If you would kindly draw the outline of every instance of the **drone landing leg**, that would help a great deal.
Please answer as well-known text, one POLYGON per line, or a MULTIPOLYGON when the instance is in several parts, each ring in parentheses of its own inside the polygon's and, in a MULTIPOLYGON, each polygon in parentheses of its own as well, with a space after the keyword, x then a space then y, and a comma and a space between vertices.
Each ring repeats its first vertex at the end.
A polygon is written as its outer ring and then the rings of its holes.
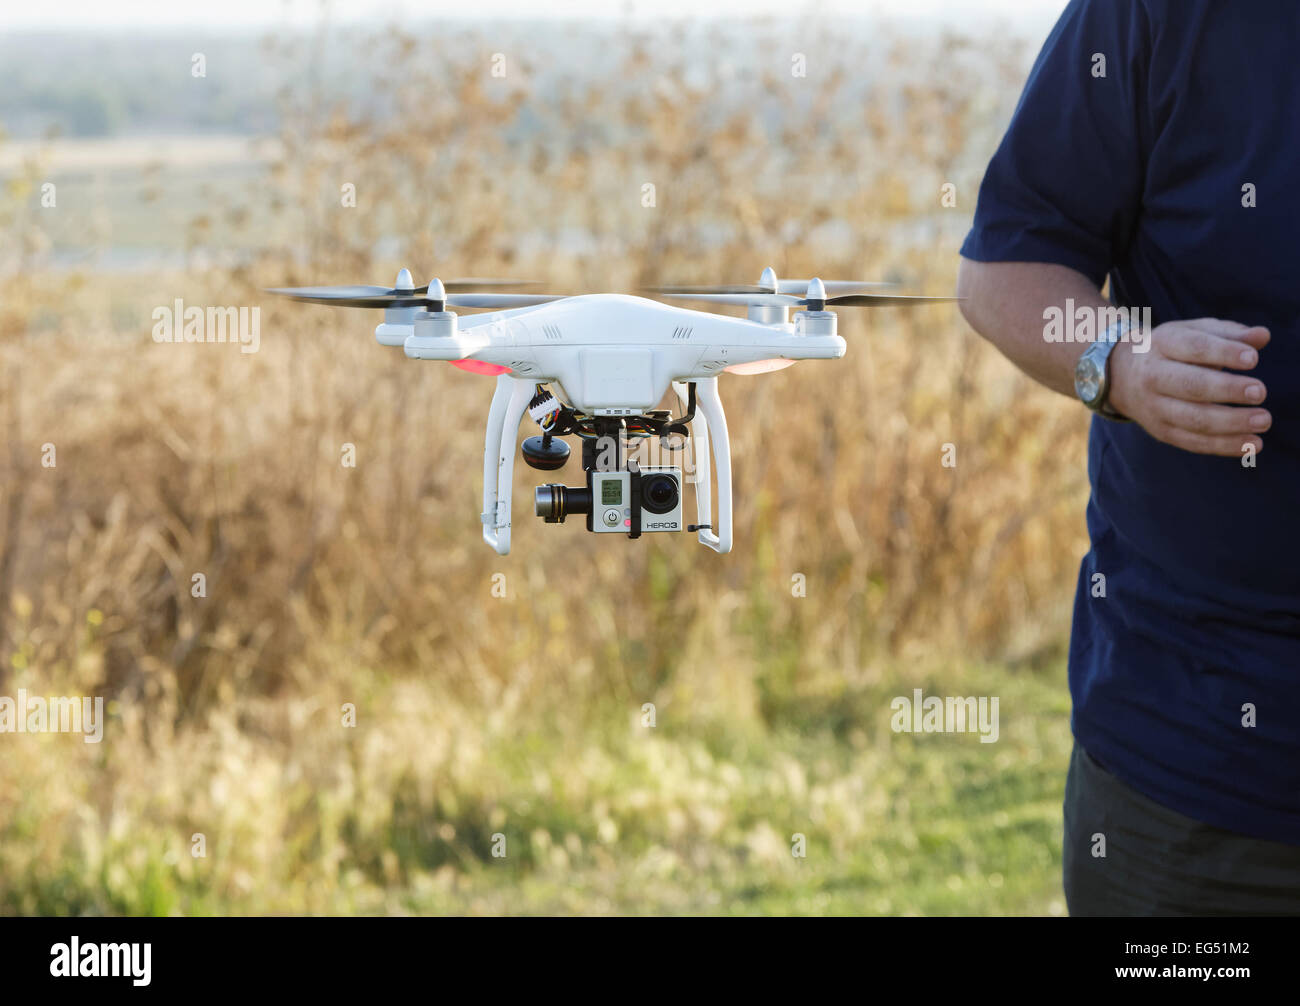
MULTIPOLYGON (((692 423, 692 437, 696 442, 694 448, 697 519, 700 525, 714 524, 712 530, 702 527, 698 532, 698 541, 720 553, 730 552, 732 545, 732 488, 728 430, 718 391, 716 377, 696 381, 698 411, 692 423), (712 523, 711 474, 710 449, 717 462, 718 501, 718 517, 716 523, 712 523)), ((685 382, 674 382, 673 388, 684 405, 687 399, 687 390, 685 382)))
MULTIPOLYGON (((697 521, 697 525, 712 525, 710 443, 707 422, 702 412, 697 412, 691 424, 692 454, 695 469, 690 478, 695 490, 697 521)), ((674 381, 672 386, 684 411, 687 407, 689 390, 687 382, 674 381)))
POLYGON ((489 412, 485 437, 483 483, 483 509, 481 516, 484 540, 500 555, 508 554, 510 549, 511 503, 514 457, 519 425, 533 393, 533 382, 519 380, 504 374, 499 376, 489 412))

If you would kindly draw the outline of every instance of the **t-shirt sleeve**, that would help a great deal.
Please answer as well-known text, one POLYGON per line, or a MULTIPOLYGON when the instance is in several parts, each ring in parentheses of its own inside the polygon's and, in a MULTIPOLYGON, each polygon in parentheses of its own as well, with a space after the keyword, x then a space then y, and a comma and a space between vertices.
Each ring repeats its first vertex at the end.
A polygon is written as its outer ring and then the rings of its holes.
POLYGON ((1071 0, 1036 60, 1011 121, 981 183, 973 225, 961 249, 961 256, 978 261, 1048 262, 1072 267, 1101 285, 1113 265, 1122 258, 1133 233, 1143 191, 1142 105, 1149 54, 1149 31, 1143 6, 1138 0, 1071 0))

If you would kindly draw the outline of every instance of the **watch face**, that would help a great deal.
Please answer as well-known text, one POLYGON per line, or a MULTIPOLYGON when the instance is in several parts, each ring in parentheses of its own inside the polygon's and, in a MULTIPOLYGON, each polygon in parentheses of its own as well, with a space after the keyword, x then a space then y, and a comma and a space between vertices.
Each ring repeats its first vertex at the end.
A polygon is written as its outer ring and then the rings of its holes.
POLYGON ((1074 382, 1076 394, 1084 404, 1090 405, 1096 402, 1102 393, 1103 375, 1102 365, 1092 357, 1091 353, 1085 352, 1076 365, 1074 382))

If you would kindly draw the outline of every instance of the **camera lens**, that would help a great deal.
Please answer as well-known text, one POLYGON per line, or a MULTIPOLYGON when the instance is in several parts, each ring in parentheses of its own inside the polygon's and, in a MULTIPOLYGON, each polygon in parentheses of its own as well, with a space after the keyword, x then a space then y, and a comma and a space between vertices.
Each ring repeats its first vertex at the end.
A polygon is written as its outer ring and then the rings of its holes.
POLYGON ((535 488, 535 515, 546 518, 551 519, 561 518, 564 512, 562 491, 564 487, 559 485, 543 485, 535 488))
POLYGON ((644 509, 655 514, 665 514, 675 509, 679 502, 680 492, 676 478, 672 475, 660 473, 644 477, 641 482, 641 501, 644 509))
POLYGON ((591 494, 588 489, 581 487, 568 487, 561 484, 546 484, 536 488, 534 497, 535 515, 544 518, 547 523, 562 523, 566 516, 589 513, 591 506, 591 494))

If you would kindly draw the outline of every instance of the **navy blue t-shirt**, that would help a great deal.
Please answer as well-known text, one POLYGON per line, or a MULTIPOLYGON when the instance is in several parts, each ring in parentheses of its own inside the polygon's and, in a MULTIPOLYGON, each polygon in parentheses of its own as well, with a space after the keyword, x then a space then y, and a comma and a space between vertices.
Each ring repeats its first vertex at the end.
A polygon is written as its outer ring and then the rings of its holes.
POLYGON ((1046 43, 980 189, 975 220, 961 253, 972 260, 1046 262, 1073 267, 1100 285, 1109 275, 1111 300, 1122 307, 1151 307, 1154 324, 1208 316, 1269 327, 1272 337, 1252 374, 1264 381, 1273 422, 1253 468, 1234 458, 1197 455, 1159 442, 1137 426, 1092 418, 1088 463, 1092 491, 1087 512, 1091 548, 1079 570, 1069 663, 1075 738, 1096 760, 1139 792, 1196 820, 1257 837, 1300 844, 1300 6, 1290 0, 1072 0, 1046 43), (1105 597, 1092 596, 1096 573, 1105 575, 1105 597))

